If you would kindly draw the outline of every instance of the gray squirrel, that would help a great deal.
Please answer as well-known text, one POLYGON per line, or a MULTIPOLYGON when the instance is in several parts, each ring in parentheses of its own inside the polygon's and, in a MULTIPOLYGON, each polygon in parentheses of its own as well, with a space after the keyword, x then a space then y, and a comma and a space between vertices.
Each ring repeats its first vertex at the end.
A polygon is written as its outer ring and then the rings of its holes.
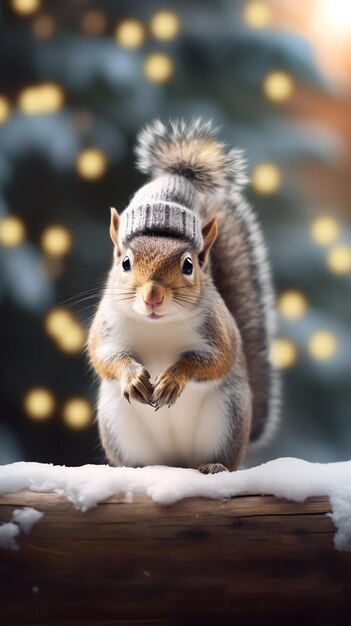
POLYGON ((113 264, 89 333, 88 347, 91 364, 101 379, 97 416, 101 441, 108 459, 113 465, 142 466, 158 464, 196 468, 205 474, 237 469, 244 459, 249 444, 270 436, 277 420, 278 379, 269 360, 269 352, 274 330, 273 293, 268 262, 261 232, 250 207, 240 192, 246 181, 241 150, 229 148, 219 140, 211 122, 196 120, 188 125, 183 121, 174 121, 166 125, 157 120, 139 134, 136 150, 139 170, 151 175, 151 181, 140 188, 121 215, 111 208, 110 234, 114 245, 113 264))

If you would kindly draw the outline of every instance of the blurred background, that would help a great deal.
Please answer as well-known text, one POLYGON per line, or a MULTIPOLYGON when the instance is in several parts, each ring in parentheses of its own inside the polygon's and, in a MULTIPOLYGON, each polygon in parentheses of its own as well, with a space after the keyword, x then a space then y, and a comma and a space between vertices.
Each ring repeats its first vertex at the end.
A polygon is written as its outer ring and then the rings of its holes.
POLYGON ((94 421, 94 401, 98 390, 84 352, 86 332, 113 257, 108 231, 110 205, 121 210, 145 179, 134 168, 133 147, 136 131, 154 117, 212 117, 227 142, 245 149, 251 182, 245 194, 254 205, 267 240, 277 295, 279 330, 271 357, 282 370, 284 393, 281 424, 274 442, 255 456, 254 462, 280 456, 296 456, 320 462, 350 459, 351 439, 351 240, 350 217, 351 177, 351 0, 213 0, 209 1, 37 0, 4 0, 1 4, 0 27, 0 250, 1 364, 0 463, 27 460, 73 465, 104 462, 94 421))

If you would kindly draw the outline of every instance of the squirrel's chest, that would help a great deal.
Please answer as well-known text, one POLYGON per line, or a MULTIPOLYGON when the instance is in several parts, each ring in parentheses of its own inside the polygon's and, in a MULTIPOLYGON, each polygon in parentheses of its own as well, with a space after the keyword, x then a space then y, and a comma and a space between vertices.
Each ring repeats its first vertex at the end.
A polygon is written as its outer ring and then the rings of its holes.
MULTIPOLYGON (((98 418, 102 435, 111 450, 118 449, 119 462, 129 465, 169 464, 196 467, 200 463, 214 458, 221 447, 227 431, 225 400, 216 390, 216 384, 212 382, 189 382, 174 405, 154 411, 153 407, 137 402, 128 403, 121 393, 119 382, 102 380, 98 418)), ((124 349, 134 353, 150 373, 151 382, 166 369, 175 363, 180 353, 189 350, 197 350, 204 348, 206 341, 191 324, 156 324, 140 323, 132 326, 124 325, 124 349)))
POLYGON ((200 337, 199 333, 194 325, 176 324, 164 324, 156 322, 154 323, 136 324, 130 330, 128 339, 129 349, 138 356, 150 374, 152 379, 174 363, 181 352, 188 350, 202 349, 204 343, 204 339, 200 337))

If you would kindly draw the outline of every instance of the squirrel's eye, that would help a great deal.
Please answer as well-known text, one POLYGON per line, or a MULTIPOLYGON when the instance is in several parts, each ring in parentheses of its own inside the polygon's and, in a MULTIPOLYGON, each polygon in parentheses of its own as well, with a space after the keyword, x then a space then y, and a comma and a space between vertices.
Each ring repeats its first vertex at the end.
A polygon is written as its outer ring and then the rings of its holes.
POLYGON ((131 265, 130 260, 128 256, 127 256, 123 259, 122 264, 122 266, 124 271, 127 272, 131 270, 131 265))
POLYGON ((186 257, 186 258, 183 263, 182 269, 182 273, 186 275, 191 275, 193 272, 193 263, 191 257, 186 257))

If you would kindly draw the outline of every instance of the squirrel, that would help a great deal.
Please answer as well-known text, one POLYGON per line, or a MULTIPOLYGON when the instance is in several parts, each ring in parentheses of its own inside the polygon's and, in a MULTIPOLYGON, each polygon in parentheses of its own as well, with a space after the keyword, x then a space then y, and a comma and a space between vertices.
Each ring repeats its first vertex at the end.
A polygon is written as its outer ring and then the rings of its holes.
POLYGON ((113 265, 89 332, 88 349, 91 364, 101 379, 97 416, 100 438, 108 460, 112 465, 141 466, 160 464, 198 469, 204 474, 237 469, 244 460, 249 444, 267 437, 273 432, 277 419, 279 381, 268 356, 274 332, 274 299, 269 265, 261 232, 251 208, 242 195, 242 188, 247 181, 241 149, 231 149, 217 138, 218 131, 211 123, 197 119, 190 124, 177 120, 165 125, 158 120, 141 131, 138 137, 136 152, 140 171, 151 175, 151 180, 137 191, 127 208, 119 215, 115 208, 111 209, 110 235, 114 246, 113 265))

